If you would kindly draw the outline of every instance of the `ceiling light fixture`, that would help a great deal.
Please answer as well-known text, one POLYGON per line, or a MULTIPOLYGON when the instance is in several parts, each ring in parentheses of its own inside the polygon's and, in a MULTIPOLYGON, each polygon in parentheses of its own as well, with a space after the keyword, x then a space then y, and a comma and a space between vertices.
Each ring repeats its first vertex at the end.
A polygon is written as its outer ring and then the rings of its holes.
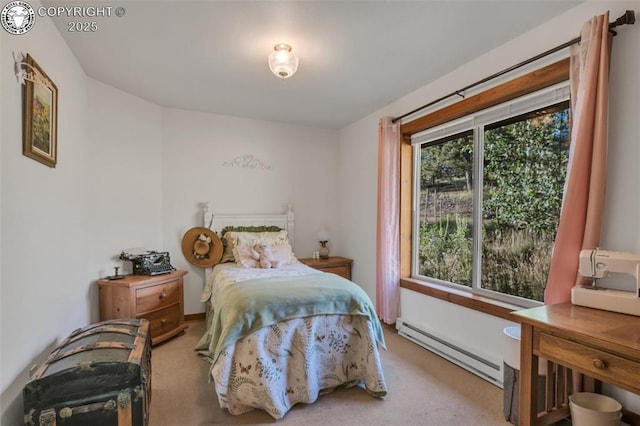
POLYGON ((274 51, 269 56, 268 61, 270 70, 277 76, 283 79, 290 77, 297 71, 298 65, 298 57, 290 51, 293 49, 287 44, 281 43, 274 46, 274 51))

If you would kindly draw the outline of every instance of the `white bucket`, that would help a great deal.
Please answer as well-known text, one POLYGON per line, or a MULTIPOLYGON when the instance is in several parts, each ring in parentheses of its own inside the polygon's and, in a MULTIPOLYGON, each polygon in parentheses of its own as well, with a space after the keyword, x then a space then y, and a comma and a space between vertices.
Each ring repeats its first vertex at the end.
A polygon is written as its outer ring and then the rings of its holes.
POLYGON ((617 426, 621 425, 622 411, 622 407, 620 403, 611 397, 599 394, 587 392, 580 392, 569 395, 570 409, 573 426, 617 426))
MULTIPOLYGON (((520 324, 515 326, 509 326, 503 329, 504 343, 504 362, 511 367, 517 370, 520 370, 520 354, 521 332, 520 324)), ((542 358, 539 358, 538 367, 538 374, 546 376, 547 370, 546 359, 542 358)))

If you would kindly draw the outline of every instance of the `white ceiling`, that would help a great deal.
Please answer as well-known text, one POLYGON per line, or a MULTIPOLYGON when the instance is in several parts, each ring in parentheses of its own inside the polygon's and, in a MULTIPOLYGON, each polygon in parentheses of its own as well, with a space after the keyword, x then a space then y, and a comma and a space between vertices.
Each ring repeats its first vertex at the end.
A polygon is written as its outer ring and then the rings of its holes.
POLYGON ((71 18, 57 17, 54 21, 86 73, 93 78, 162 106, 320 127, 339 128, 365 116, 549 19, 577 5, 580 1, 511 0, 507 1, 273 1, 196 1, 174 1, 82 2, 44 1, 45 6, 105 5, 113 7, 111 17, 74 19, 97 21, 97 32, 80 33, 67 31, 71 18), (301 61, 298 72, 289 79, 280 80, 268 71, 267 58, 275 43, 289 43, 301 61), (126 15, 117 18, 113 10, 118 6, 125 7, 126 15))

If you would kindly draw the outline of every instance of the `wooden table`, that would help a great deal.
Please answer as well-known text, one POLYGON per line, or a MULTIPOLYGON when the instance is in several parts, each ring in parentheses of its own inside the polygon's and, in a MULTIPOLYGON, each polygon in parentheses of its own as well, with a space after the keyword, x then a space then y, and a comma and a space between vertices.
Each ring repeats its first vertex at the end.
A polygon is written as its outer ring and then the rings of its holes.
POLYGON ((536 407, 537 401, 532 396, 538 394, 538 358, 543 357, 556 364, 634 393, 640 394, 640 317, 616 313, 564 303, 512 312, 512 319, 521 324, 521 331, 519 421, 520 426, 551 424, 569 414, 568 404, 551 407, 536 407))

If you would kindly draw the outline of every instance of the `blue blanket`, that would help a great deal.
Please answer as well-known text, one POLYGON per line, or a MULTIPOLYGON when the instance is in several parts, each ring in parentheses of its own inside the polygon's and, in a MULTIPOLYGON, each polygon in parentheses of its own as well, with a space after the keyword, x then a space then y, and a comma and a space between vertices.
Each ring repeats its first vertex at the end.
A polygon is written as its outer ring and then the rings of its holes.
POLYGON ((213 356, 213 363, 217 359, 222 349, 234 343, 239 339, 263 327, 287 320, 325 314, 356 315, 368 316, 378 343, 384 348, 385 344, 381 326, 370 299, 362 289, 352 282, 335 274, 313 273, 306 275, 291 277, 278 277, 247 280, 230 285, 223 289, 214 303, 214 311, 210 320, 207 341, 209 354, 213 356))

